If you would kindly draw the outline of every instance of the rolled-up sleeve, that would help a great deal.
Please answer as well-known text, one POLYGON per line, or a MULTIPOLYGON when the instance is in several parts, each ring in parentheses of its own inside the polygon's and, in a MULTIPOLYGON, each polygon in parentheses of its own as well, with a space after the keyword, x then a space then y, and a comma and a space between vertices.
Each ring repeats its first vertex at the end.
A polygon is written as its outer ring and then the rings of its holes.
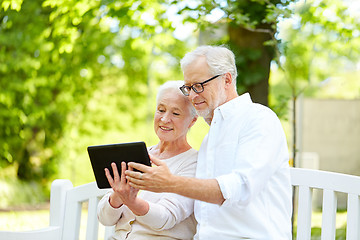
POLYGON ((222 194, 225 200, 222 206, 228 206, 234 204, 242 204, 246 205, 248 201, 250 193, 246 183, 242 177, 239 174, 235 173, 230 173, 232 174, 223 175, 216 178, 216 179, 218 183, 222 194))

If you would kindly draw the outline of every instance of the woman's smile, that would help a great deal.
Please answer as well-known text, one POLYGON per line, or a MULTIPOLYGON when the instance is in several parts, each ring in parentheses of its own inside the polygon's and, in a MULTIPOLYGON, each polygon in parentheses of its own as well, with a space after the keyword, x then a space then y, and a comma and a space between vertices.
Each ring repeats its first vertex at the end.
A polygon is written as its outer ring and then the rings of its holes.
POLYGON ((170 131, 174 129, 169 127, 163 126, 159 126, 160 129, 166 131, 170 131))

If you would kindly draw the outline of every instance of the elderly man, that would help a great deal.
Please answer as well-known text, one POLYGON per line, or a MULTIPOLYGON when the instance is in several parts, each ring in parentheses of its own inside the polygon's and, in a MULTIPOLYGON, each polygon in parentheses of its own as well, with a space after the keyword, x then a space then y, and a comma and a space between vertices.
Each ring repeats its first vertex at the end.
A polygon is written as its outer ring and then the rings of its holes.
POLYGON ((154 157, 150 157, 157 167, 151 167, 129 162, 130 166, 143 172, 126 171, 127 178, 132 187, 157 192, 171 192, 195 199, 194 213, 198 223, 197 232, 194 239, 218 240, 245 239, 287 240, 291 239, 291 215, 292 207, 287 142, 280 122, 276 115, 268 108, 259 104, 253 103, 248 93, 238 96, 236 89, 236 79, 237 75, 234 54, 226 48, 221 46, 200 46, 192 52, 186 54, 181 61, 181 65, 184 75, 184 85, 180 88, 183 94, 189 98, 200 116, 211 126, 209 132, 203 141, 199 151, 196 178, 191 178, 172 175, 165 164, 154 157))

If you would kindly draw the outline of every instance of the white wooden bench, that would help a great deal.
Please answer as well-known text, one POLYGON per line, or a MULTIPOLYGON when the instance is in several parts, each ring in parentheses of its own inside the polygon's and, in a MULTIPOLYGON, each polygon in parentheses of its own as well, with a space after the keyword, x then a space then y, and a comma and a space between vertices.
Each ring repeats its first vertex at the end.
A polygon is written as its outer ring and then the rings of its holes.
POLYGON ((98 235, 99 223, 97 217, 97 205, 102 196, 109 190, 107 189, 98 189, 95 182, 90 183, 75 187, 74 188, 70 180, 57 179, 51 184, 50 203, 50 212, 49 227, 37 230, 20 232, 4 231, 0 231, 0 240, 65 240, 79 239, 80 225, 83 206, 87 206, 86 239, 88 240, 107 239, 114 231, 114 227, 105 227, 104 236, 100 237, 98 235))
MULTIPOLYGON (((330 240, 335 239, 337 202, 336 193, 340 192, 348 194, 347 209, 347 217, 346 240, 360 240, 360 177, 355 176, 323 171, 306 169, 291 168, 291 177, 292 185, 298 188, 297 240, 311 240, 311 234, 312 193, 312 189, 318 189, 323 190, 323 206, 321 236, 321 240, 330 240)), ((38 230, 23 232, 18 232, 0 231, 0 239, 3 240, 36 240, 75 240, 79 239, 82 206, 86 201, 88 204, 88 214, 86 226, 86 240, 106 239, 114 232, 114 227, 106 227, 104 235, 99 237, 98 234, 99 225, 96 212, 98 203, 101 198, 108 190, 98 190, 95 182, 83 185, 74 188, 69 180, 55 180, 52 185, 51 189, 50 204, 50 218, 49 227, 38 230)))
POLYGON ((311 240, 311 224, 312 202, 312 189, 319 189, 323 191, 322 217, 321 236, 321 240, 330 240, 335 239, 336 227, 337 192, 347 193, 347 215, 346 238, 348 240, 360 240, 360 202, 359 198, 360 194, 360 177, 349 175, 323 171, 297 168, 291 168, 291 179, 292 185, 298 187, 299 192, 298 197, 297 226, 297 240, 311 240))

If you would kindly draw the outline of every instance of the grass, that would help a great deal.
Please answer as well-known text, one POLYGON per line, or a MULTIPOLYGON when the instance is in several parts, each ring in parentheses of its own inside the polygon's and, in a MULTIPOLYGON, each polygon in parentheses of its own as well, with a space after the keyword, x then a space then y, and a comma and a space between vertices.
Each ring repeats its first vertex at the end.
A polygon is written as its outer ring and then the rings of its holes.
MULTIPOLYGON (((0 212, 0 231, 24 231, 37 230, 49 226, 49 210, 27 210, 23 211, 4 211, 0 212)), ((87 210, 83 209, 81 217, 79 239, 86 239, 86 234, 87 210)), ((104 233, 105 229, 100 223, 98 232, 99 240, 103 240, 104 233)))
MULTIPOLYGON (((338 240, 345 240, 346 238, 346 228, 347 212, 345 211, 338 211, 336 217, 336 235, 335 239, 338 240)), ((311 240, 320 240, 321 238, 321 232, 322 216, 322 212, 318 211, 314 211, 312 214, 311 225, 312 226, 311 233, 311 240)), ((296 227, 295 229, 295 233, 292 239, 296 239, 296 227)))
POLYGON ((0 230, 17 231, 25 231, 43 228, 47 227, 49 224, 49 210, 37 210, 33 211, 18 211, 0 212, 0 230))

